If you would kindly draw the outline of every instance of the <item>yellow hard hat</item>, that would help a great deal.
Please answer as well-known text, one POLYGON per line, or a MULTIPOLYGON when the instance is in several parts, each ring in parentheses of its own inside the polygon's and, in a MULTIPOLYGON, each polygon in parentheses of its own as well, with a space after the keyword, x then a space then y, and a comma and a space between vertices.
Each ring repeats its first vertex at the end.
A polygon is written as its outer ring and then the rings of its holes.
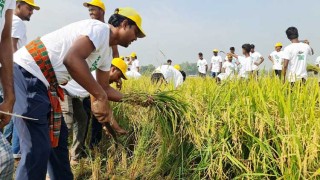
POLYGON ((218 49, 214 49, 213 52, 219 52, 219 50, 218 49))
POLYGON ((174 68, 179 71, 181 70, 181 69, 180 65, 176 64, 178 65, 174 65, 174 68))
POLYGON ((87 7, 91 5, 91 6, 95 6, 100 8, 104 11, 106 11, 106 9, 104 3, 100 0, 93 0, 90 2, 86 2, 82 4, 86 7, 87 7))
POLYGON ((130 56, 132 57, 136 57, 137 56, 135 52, 132 52, 130 56))
POLYGON ((40 7, 34 3, 34 0, 17 0, 17 2, 24 2, 31 6, 36 10, 40 10, 40 7))
POLYGON ((277 42, 279 43, 276 43, 275 47, 282 47, 283 46, 281 42, 277 42))
POLYGON ((135 23, 139 29, 140 30, 140 34, 137 36, 140 38, 142 38, 146 36, 145 33, 142 28, 142 19, 138 12, 132 8, 128 7, 123 7, 125 8, 119 8, 114 12, 117 14, 121 15, 130 19, 135 22, 135 23))
POLYGON ((119 69, 122 73, 122 78, 126 80, 127 79, 126 74, 128 67, 128 66, 125 62, 125 61, 120 58, 115 58, 113 59, 111 64, 119 69))

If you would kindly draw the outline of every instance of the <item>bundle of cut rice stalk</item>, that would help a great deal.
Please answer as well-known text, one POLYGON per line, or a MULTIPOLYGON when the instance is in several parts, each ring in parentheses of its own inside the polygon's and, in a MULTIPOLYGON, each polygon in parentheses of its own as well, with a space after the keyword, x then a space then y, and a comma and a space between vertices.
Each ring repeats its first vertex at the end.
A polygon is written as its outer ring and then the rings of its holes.
POLYGON ((167 126, 168 122, 171 122, 171 127, 170 129, 174 131, 177 130, 177 126, 181 121, 181 120, 184 116, 187 109, 187 104, 178 98, 179 97, 178 92, 179 91, 165 91, 163 92, 158 92, 151 94, 142 92, 131 92, 127 94, 126 93, 123 99, 122 98, 123 103, 125 103, 133 105, 137 105, 145 107, 150 108, 151 112, 153 109, 155 114, 155 119, 159 119, 162 126, 162 127, 167 126))

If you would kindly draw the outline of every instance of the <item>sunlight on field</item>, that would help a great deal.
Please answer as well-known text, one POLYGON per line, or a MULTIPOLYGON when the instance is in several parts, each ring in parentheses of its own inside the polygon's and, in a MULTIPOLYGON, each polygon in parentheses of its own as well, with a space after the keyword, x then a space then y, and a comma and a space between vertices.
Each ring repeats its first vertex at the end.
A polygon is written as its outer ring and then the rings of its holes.
POLYGON ((126 99, 126 103, 114 104, 114 114, 120 124, 131 133, 127 136, 119 138, 117 146, 113 140, 105 139, 95 151, 90 153, 88 161, 81 161, 80 165, 73 168, 76 179, 137 179, 209 179, 248 178, 252 179, 271 178, 292 179, 319 178, 320 168, 319 140, 320 134, 320 111, 319 98, 320 92, 317 78, 310 78, 305 85, 296 84, 293 88, 288 84, 283 84, 279 79, 263 77, 258 80, 244 81, 229 81, 218 84, 212 79, 189 78, 178 91, 173 91, 170 85, 161 87, 150 84, 149 78, 124 82, 123 92, 131 94, 130 99, 126 99), (149 94, 154 96, 154 102, 147 107, 140 106, 142 102, 146 102, 149 94), (171 91, 163 94, 158 92, 171 91), (142 93, 138 97, 137 93, 142 93))

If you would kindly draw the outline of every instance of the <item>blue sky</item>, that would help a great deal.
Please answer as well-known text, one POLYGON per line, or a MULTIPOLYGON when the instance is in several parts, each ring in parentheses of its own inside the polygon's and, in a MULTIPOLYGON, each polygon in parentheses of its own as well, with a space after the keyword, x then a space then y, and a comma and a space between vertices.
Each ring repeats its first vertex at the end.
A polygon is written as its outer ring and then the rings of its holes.
MULTIPOLYGON (((138 40, 128 48, 119 48, 120 55, 128 55, 133 51, 137 53, 142 65, 150 64, 159 65, 164 62, 169 58, 173 60, 175 64, 187 61, 192 62, 196 62, 198 52, 203 52, 206 59, 210 60, 214 47, 227 52, 230 46, 236 47, 236 52, 241 54, 241 45, 245 43, 254 43, 257 50, 265 57, 266 61, 263 66, 270 67, 267 57, 273 50, 274 44, 279 41, 286 45, 290 43, 286 38, 285 31, 288 26, 295 26, 299 29, 301 39, 308 39, 314 49, 316 54, 310 57, 308 61, 313 62, 320 53, 320 43, 319 22, 320 12, 319 10, 320 4, 319 0, 227 0, 156 0, 104 0, 107 10, 105 18, 107 20, 115 8, 129 6, 138 10, 143 18, 143 26, 147 34, 146 38, 138 40), (160 52, 160 49, 165 54, 165 58, 160 52)), ((55 30, 63 26, 76 21, 89 18, 88 12, 81 4, 85 1, 73 0, 66 0, 44 1, 35 0, 41 7, 41 11, 35 11, 31 21, 27 23, 28 33, 29 40, 55 30)))

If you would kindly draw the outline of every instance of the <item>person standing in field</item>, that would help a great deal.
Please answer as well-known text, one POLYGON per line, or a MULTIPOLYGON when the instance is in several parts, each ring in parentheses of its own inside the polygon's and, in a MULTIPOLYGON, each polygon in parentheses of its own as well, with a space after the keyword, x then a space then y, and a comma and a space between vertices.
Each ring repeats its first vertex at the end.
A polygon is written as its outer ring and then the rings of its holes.
MULTIPOLYGON (((105 6, 105 4, 100 0, 92 0, 91 2, 87 2, 83 3, 83 6, 88 8, 91 19, 95 19, 101 21, 101 22, 105 22, 105 17, 104 19, 106 9, 105 6)), ((119 54, 117 46, 113 46, 112 48, 113 52, 112 51, 113 55, 114 58, 119 57, 119 54)))
POLYGON ((206 77, 207 72, 208 68, 207 59, 206 61, 203 57, 203 54, 200 52, 198 55, 199 58, 197 62, 198 72, 199 76, 202 77, 206 77))
MULTIPOLYGON (((15 9, 16 3, 14 0, 0 0, 0 62, 0 77, 1 83, 3 90, 3 100, 0 106, 0 111, 12 113, 15 100, 14 88, 13 77, 13 52, 11 34, 12 22, 13 10, 15 9)), ((13 155, 11 146, 3 135, 0 131, 0 179, 6 180, 13 179, 14 165, 13 155)), ((0 113, 0 130, 9 123, 11 116, 0 113)))
POLYGON ((211 74, 213 78, 216 78, 219 74, 221 71, 223 61, 221 56, 219 55, 218 54, 219 50, 218 49, 214 49, 213 51, 213 55, 211 59, 210 68, 212 74, 211 74))
POLYGON ((253 59, 253 63, 252 68, 254 69, 252 69, 255 73, 255 75, 258 75, 259 73, 260 68, 259 66, 264 62, 264 58, 262 56, 259 52, 255 51, 255 45, 253 44, 251 44, 251 50, 250 54, 253 59))
POLYGON ((251 75, 252 77, 253 69, 253 58, 250 56, 251 46, 250 44, 245 44, 243 45, 242 46, 243 55, 245 56, 240 56, 233 54, 228 54, 234 57, 238 60, 237 65, 240 66, 238 77, 244 79, 248 79, 251 75))
POLYGON ((93 115, 97 118, 99 122, 104 124, 108 123, 116 130, 117 122, 112 119, 112 110, 109 101, 120 101, 123 96, 120 92, 115 90, 108 84, 110 72, 112 51, 112 46, 120 45, 127 48, 131 43, 139 38, 145 37, 142 27, 142 20, 140 15, 132 8, 119 8, 116 14, 112 15, 109 20, 110 24, 90 19, 76 22, 36 39, 20 49, 15 53, 14 60, 14 81, 16 97, 16 102, 13 111, 19 114, 37 119, 36 121, 25 119, 21 121, 14 119, 14 124, 17 128, 20 140, 21 155, 21 160, 17 169, 16 179, 20 180, 31 179, 45 179, 47 170, 51 179, 61 179, 70 180, 74 178, 70 166, 67 137, 68 135, 68 130, 63 119, 59 99, 63 100, 63 89, 58 85, 64 85, 73 79, 92 95, 91 104, 91 108, 93 115), (91 73, 92 71, 96 71, 96 80, 91 73))
MULTIPOLYGON (((16 7, 12 20, 12 30, 11 34, 12 36, 13 52, 15 52, 27 43, 27 35, 26 26, 24 22, 22 21, 30 21, 30 19, 33 14, 34 9, 39 11, 40 7, 35 4, 33 0, 19 0, 21 1, 16 1, 16 7)), ((15 159, 19 159, 21 155, 20 153, 19 138, 13 124, 13 121, 9 121, 11 122, 4 128, 4 132, 3 134, 8 141, 12 144, 13 155, 15 159)))
MULTIPOLYGON (((232 63, 234 64, 235 68, 235 73, 239 72, 238 71, 238 67, 236 61, 237 63, 237 59, 233 57, 232 58, 232 63)), ((230 47, 230 52, 228 53, 232 54, 236 54, 235 51, 235 47, 230 47)), ((225 60, 225 62, 228 61, 228 55, 226 55, 225 60)))
POLYGON ((284 50, 283 56, 284 60, 284 65, 283 69, 284 81, 288 80, 289 82, 293 84, 297 81, 301 81, 304 82, 306 81, 308 77, 307 68, 307 59, 309 55, 313 55, 314 54, 313 50, 310 46, 309 44, 310 44, 308 40, 302 41, 304 42, 299 41, 299 36, 298 29, 295 27, 289 27, 286 31, 287 38, 291 41, 291 44, 287 46, 284 50))
POLYGON ((228 57, 228 61, 224 62, 222 66, 222 72, 221 70, 222 74, 221 72, 217 77, 217 82, 223 81, 224 80, 233 78, 235 73, 235 67, 236 67, 232 62, 232 61, 234 57, 232 55, 228 54, 227 57, 228 57))
POLYGON ((281 51, 282 47, 282 43, 278 42, 279 43, 276 43, 275 47, 275 51, 274 51, 270 54, 268 58, 270 58, 268 59, 272 62, 273 66, 273 69, 276 76, 281 77, 282 70, 283 66, 283 51, 281 51))
POLYGON ((131 65, 131 69, 129 70, 134 71, 140 73, 140 62, 137 58, 137 55, 134 51, 130 56, 132 60, 131 63, 132 64, 129 63, 130 66, 131 65))

